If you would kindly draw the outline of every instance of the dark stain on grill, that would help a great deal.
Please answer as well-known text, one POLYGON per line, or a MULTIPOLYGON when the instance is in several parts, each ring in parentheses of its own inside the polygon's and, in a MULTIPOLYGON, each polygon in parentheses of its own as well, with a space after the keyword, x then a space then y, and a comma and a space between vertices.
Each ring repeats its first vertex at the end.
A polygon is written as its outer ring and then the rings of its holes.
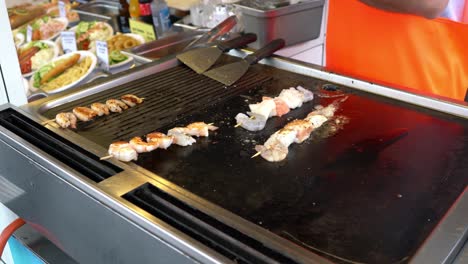
POLYGON ((99 117, 89 122, 79 122, 77 132, 88 138, 93 138, 95 142, 105 147, 116 140, 128 140, 135 136, 142 136, 174 122, 188 113, 205 108, 214 103, 220 103, 242 93, 259 86, 272 78, 255 70, 248 73, 234 85, 227 87, 202 75, 198 75, 185 66, 179 66, 114 88, 55 108, 45 112, 44 116, 53 119, 57 113, 70 111, 77 106, 88 106, 95 102, 103 102, 112 98, 118 99, 123 95, 128 93, 145 98, 143 103, 120 113, 112 113, 108 116, 99 117))

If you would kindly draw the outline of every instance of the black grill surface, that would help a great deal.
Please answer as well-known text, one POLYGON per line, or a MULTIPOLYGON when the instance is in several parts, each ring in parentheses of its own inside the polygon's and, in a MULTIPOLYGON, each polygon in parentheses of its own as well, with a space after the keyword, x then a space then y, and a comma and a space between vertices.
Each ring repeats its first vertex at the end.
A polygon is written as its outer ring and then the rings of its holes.
MULTIPOLYGON (((184 68, 175 68, 157 76, 145 78, 129 86, 118 87, 107 94, 103 93, 96 98, 87 98, 88 102, 130 92, 146 97, 146 106, 133 109, 115 118, 114 116, 98 120, 77 132, 101 144, 107 143, 112 139, 127 139, 133 135, 141 135, 154 129, 166 132, 168 128, 196 121, 212 122, 221 128, 208 138, 201 138, 191 147, 172 146, 167 150, 160 150, 140 155, 137 164, 198 195, 224 208, 305 248, 339 263, 404 263, 408 261, 468 184, 468 121, 342 87, 338 92, 326 92, 321 89, 326 83, 312 78, 256 64, 249 72, 249 78, 265 80, 262 76, 269 76, 270 80, 253 85, 231 89, 224 89, 201 77, 194 77, 184 68), (283 88, 301 85, 323 95, 334 95, 342 91, 350 96, 337 113, 339 122, 329 122, 312 134, 312 138, 302 144, 292 144, 287 160, 277 163, 270 163, 260 158, 251 159, 256 144, 262 143, 273 133, 294 118, 303 118, 319 104, 327 105, 335 99, 320 97, 280 118, 272 118, 261 132, 251 132, 235 127, 235 114, 248 111, 248 103, 258 102, 263 95, 276 96, 283 88), (207 96, 205 91, 194 91, 190 86, 201 81, 213 95, 207 96), (176 87, 174 93, 161 84, 173 82, 176 87), (174 103, 185 110, 173 111, 174 103), (176 119, 181 112, 187 113, 182 119, 176 119), (216 96, 224 97, 221 102, 216 96), (227 99, 228 95, 238 95, 227 99)), ((51 115, 66 108, 51 110, 51 115)), ((80 105, 84 101, 76 101, 74 105, 80 105)))
POLYGON ((227 87, 202 75, 198 75, 185 66, 180 66, 116 87, 115 89, 109 90, 51 109, 43 114, 52 120, 57 113, 70 111, 77 106, 88 106, 95 102, 103 102, 112 98, 119 99, 122 95, 130 93, 145 98, 144 102, 136 107, 130 108, 120 113, 112 113, 108 116, 99 117, 89 122, 79 122, 77 132, 106 147, 111 143, 118 140, 128 140, 133 137, 144 135, 173 122, 182 116, 195 110, 205 108, 214 103, 218 103, 256 87, 271 78, 266 75, 260 74, 253 70, 232 86, 227 87))

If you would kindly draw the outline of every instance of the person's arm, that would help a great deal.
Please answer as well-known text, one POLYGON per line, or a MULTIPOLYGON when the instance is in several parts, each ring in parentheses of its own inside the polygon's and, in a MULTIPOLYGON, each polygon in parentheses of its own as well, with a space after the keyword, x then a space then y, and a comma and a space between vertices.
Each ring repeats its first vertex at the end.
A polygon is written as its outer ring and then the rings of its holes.
POLYGON ((408 13, 417 15, 432 19, 438 17, 445 9, 449 1, 450 0, 359 0, 368 5, 378 8, 393 12, 408 13))

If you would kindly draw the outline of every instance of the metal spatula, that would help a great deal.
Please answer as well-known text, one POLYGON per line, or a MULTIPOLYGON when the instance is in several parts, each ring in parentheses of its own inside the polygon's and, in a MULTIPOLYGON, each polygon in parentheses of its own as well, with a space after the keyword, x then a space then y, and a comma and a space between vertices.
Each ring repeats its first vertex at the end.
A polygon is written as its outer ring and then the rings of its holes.
POLYGON ((226 85, 231 85, 243 76, 247 71, 250 65, 255 63, 262 59, 271 55, 276 51, 284 47, 286 42, 282 39, 277 39, 272 41, 262 48, 247 56, 240 61, 228 64, 211 70, 204 73, 207 76, 226 85))
POLYGON ((257 40, 256 34, 249 33, 233 39, 216 45, 211 47, 199 48, 193 49, 183 53, 177 55, 177 58, 189 67, 195 71, 200 74, 204 72, 210 68, 218 59, 223 53, 235 48, 241 47, 246 45, 257 40))

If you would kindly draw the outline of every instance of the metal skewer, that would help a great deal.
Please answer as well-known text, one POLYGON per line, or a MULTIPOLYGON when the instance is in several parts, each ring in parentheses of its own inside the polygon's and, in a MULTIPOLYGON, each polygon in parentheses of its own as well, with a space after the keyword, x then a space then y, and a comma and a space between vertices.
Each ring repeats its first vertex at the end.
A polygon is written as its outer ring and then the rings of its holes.
POLYGON ((55 122, 56 121, 55 117, 54 119, 51 119, 43 122, 40 124, 44 126, 52 122, 55 122))
POLYGON ((109 159, 113 157, 113 155, 109 155, 107 156, 101 157, 100 160, 105 160, 109 159))
POLYGON ((258 151, 260 152, 258 152, 251 157, 252 158, 254 158, 260 155, 261 155, 262 152, 258 151))
MULTIPOLYGON (((234 127, 236 128, 242 125, 242 123, 237 123, 234 127)), ((255 119, 255 116, 250 116, 249 119, 251 119, 251 120, 255 119)))

